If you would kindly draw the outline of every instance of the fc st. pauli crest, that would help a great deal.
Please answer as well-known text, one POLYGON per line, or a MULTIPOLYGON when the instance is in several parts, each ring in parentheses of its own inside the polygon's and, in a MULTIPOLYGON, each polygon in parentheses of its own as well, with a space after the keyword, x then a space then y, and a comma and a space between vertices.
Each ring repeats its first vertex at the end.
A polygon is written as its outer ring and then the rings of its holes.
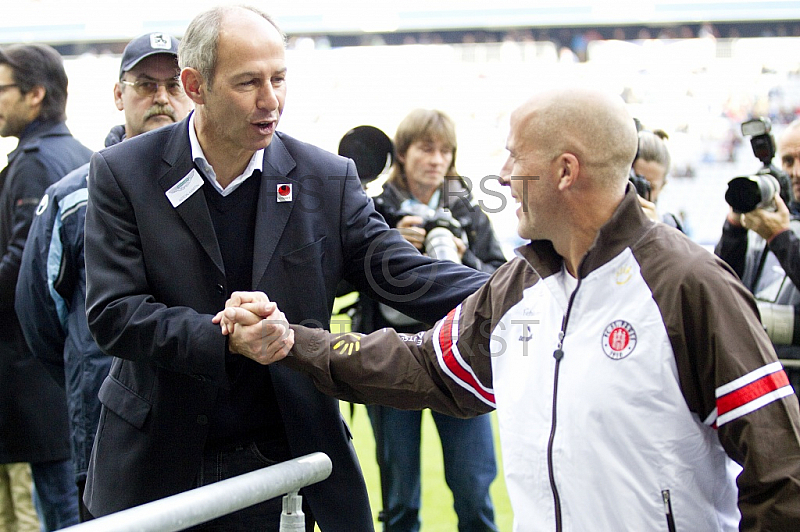
POLYGON ((611 323, 605 328, 602 338, 602 347, 605 354, 611 359, 618 360, 625 358, 635 349, 637 342, 637 335, 632 325, 624 320, 616 320, 611 323))

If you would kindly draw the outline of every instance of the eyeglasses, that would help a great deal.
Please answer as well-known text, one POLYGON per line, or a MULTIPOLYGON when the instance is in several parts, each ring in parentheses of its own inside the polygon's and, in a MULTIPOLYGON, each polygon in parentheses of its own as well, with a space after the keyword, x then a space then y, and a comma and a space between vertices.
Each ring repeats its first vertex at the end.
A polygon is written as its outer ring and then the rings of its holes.
POLYGON ((10 84, 0 85, 0 94, 4 93, 6 90, 15 87, 19 86, 18 85, 14 83, 10 84))
POLYGON ((131 86, 141 97, 150 97, 156 94, 160 86, 164 87, 170 95, 178 96, 184 93, 180 79, 176 77, 164 80, 139 79, 133 82, 125 80, 120 80, 124 85, 131 86))

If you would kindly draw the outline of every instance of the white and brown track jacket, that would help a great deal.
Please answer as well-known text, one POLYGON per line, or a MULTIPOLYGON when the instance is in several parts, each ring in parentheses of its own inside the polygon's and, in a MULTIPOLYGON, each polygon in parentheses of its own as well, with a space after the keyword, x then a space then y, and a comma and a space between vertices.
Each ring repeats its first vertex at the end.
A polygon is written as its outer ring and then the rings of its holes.
POLYGON ((337 334, 295 326, 296 344, 286 363, 310 374, 322 391, 345 400, 414 409, 428 407, 453 415, 470 416, 497 409, 506 482, 515 516, 514 531, 800 531, 800 416, 797 399, 760 323, 752 297, 726 264, 673 229, 645 219, 632 187, 580 265, 578 281, 564 272, 563 261, 548 242, 536 241, 518 250, 519 257, 498 269, 487 284, 427 332, 411 336, 384 329, 369 335, 337 334))

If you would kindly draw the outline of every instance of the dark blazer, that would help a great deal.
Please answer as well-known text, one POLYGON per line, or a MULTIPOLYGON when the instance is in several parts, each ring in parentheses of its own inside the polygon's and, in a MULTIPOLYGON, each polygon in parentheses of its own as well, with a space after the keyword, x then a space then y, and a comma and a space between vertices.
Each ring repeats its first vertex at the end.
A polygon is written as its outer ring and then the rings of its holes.
POLYGON ((42 121, 37 119, 26 127, 15 150, 9 154, 7 167, 0 172, 0 324, 0 431, 0 463, 23 462, 40 462, 69 459, 70 455, 68 421, 65 392, 48 373, 43 364, 32 355, 24 339, 14 308, 16 287, 23 251, 35 211, 47 187, 75 168, 87 162, 92 152, 71 135, 64 121, 42 121))
MULTIPOLYGON (((94 155, 91 165, 85 239, 87 275, 87 311, 90 329, 101 349, 117 358, 100 392, 102 413, 89 471, 85 500, 93 515, 102 515, 190 489, 197 474, 218 389, 228 383, 224 362, 225 338, 210 318, 224 306, 228 293, 221 255, 204 195, 200 189, 175 208, 164 194, 192 170, 187 121, 144 134, 94 155)), ((328 327, 337 284, 342 278, 384 302, 395 298, 398 309, 431 323, 486 281, 487 275, 450 263, 437 263, 423 257, 384 222, 362 190, 353 163, 278 132, 266 150, 257 214, 252 289, 265 292, 293 322, 328 327), (277 202, 277 186, 291 183, 293 201, 277 202)), ((337 401, 318 392, 310 379, 280 364, 268 366, 293 456, 322 450, 334 461, 331 478, 303 490, 322 531, 372 530, 372 518, 361 472, 337 401)))

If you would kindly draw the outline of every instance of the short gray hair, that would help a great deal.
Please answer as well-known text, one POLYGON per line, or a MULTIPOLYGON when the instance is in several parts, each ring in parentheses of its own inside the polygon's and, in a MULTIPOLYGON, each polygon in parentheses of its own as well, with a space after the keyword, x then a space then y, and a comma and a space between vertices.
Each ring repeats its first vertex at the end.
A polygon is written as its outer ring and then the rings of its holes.
POLYGON ((241 5, 239 6, 218 6, 210 9, 196 16, 189 25, 180 43, 178 53, 178 65, 182 69, 187 67, 197 69, 210 88, 212 84, 218 58, 218 43, 220 30, 224 16, 237 9, 246 9, 260 16, 269 22, 279 32, 285 44, 287 38, 270 16, 257 8, 250 6, 241 5))

